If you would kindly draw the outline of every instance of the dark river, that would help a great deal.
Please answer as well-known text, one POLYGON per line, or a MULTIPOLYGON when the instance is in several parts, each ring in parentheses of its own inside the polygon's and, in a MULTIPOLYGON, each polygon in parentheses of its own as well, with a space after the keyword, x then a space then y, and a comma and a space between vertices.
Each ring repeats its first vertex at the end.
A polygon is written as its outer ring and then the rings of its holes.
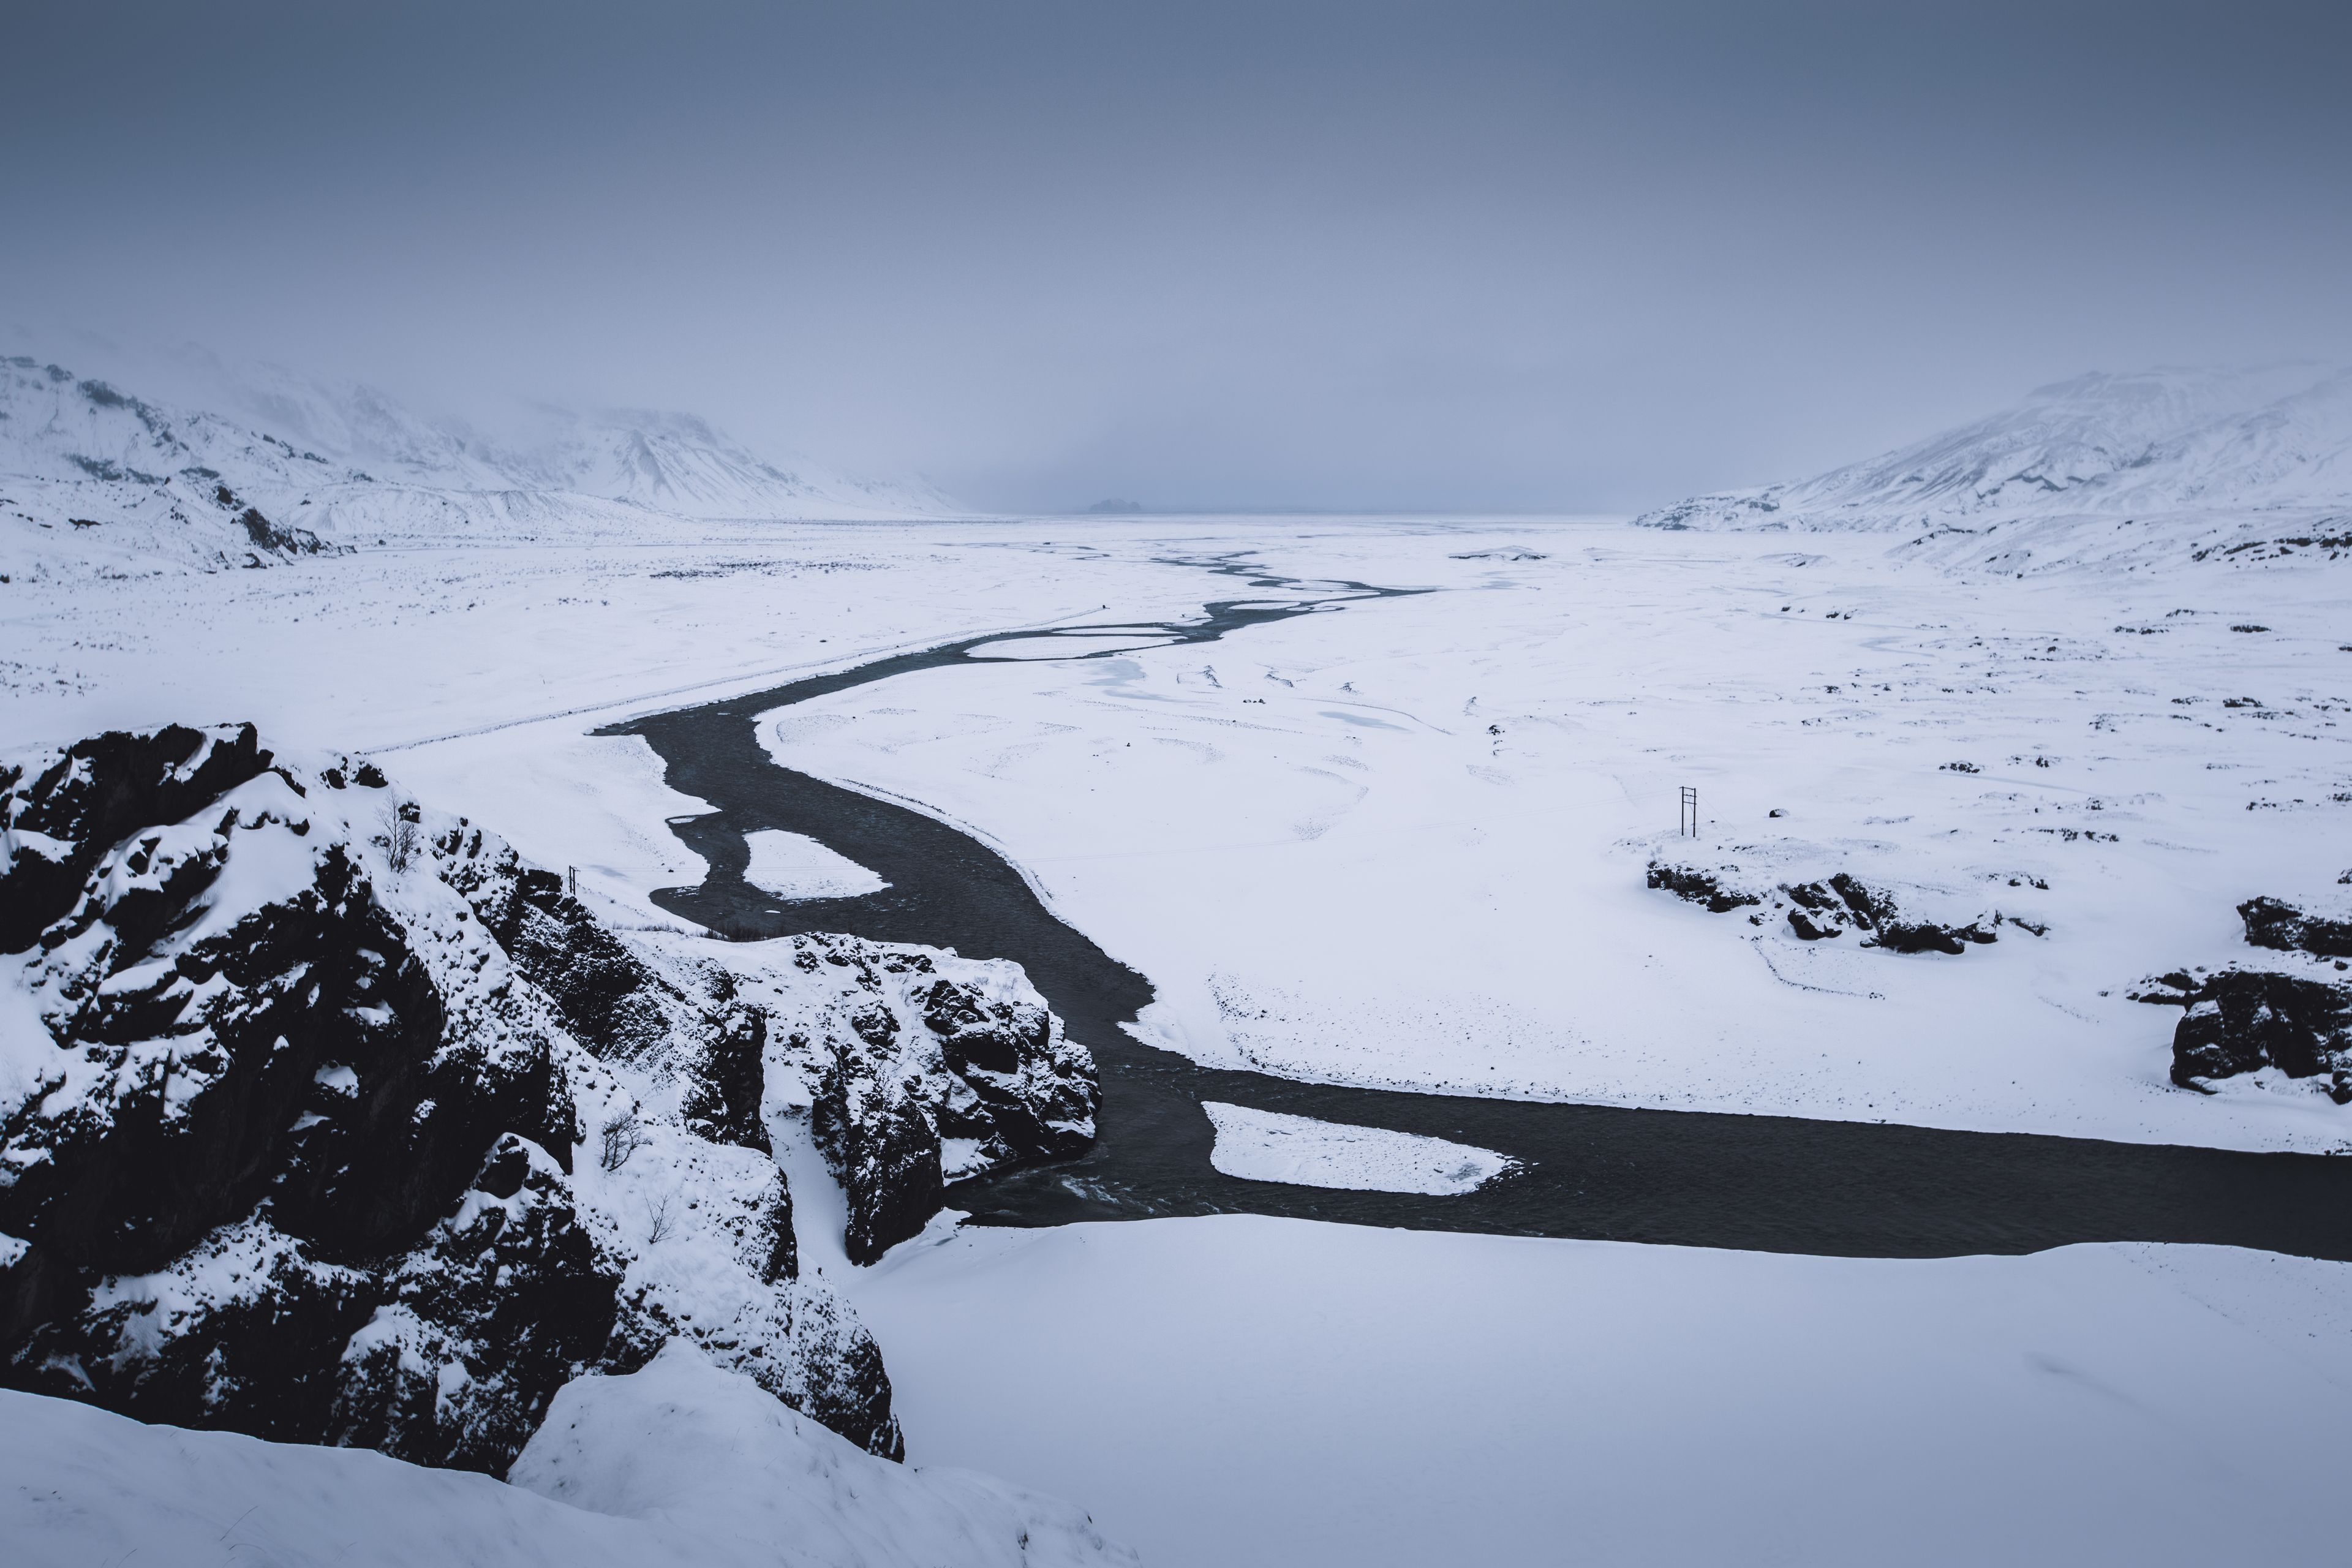
MULTIPOLYGON (((1150 984, 1044 908, 1018 871, 992 849, 933 817, 777 765, 755 737, 756 716, 813 698, 939 667, 989 660, 992 643, 1118 633, 1203 643, 1303 614, 1378 614, 1377 600, 1412 592, 1344 582, 1303 584, 1225 559, 1191 563, 1276 596, 1210 602, 1196 622, 1063 626, 965 639, 751 694, 627 722, 601 732, 644 735, 666 763, 670 784, 718 809, 672 826, 712 869, 701 887, 656 892, 658 904, 739 939, 832 931, 1016 961, 1100 1067, 1098 1143, 1082 1159, 959 1184, 949 1200, 983 1223, 1030 1226, 1082 1220, 1244 1212, 1371 1225, 1852 1256, 1916 1257, 2028 1251, 2077 1242, 2124 1240, 2216 1243, 2352 1259, 2352 1160, 1831 1121, 1502 1100, 1310 1084, 1206 1067, 1139 1043, 1119 1027, 1152 999, 1150 984), (1450 1139, 1509 1153, 1523 1168, 1465 1196, 1348 1192, 1239 1180, 1213 1170, 1204 1100, 1450 1139), (891 885, 869 896, 784 903, 744 882, 748 833, 765 828, 803 835, 870 868, 891 885)), ((1116 657, 1073 643, 1073 658, 1116 657)))

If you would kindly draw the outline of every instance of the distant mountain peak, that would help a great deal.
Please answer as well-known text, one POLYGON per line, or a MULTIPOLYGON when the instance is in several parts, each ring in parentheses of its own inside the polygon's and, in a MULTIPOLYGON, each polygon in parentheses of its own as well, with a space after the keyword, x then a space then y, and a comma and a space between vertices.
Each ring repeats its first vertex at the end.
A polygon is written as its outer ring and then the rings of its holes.
POLYGON ((854 478, 794 457, 783 464, 760 458, 695 414, 631 409, 583 413, 545 408, 531 440, 510 444, 415 416, 382 390, 361 384, 320 382, 268 365, 231 375, 214 359, 202 367, 215 387, 203 406, 182 406, 21 354, 0 363, 0 572, 8 561, 105 559, 121 567, 261 565, 283 555, 289 540, 331 548, 337 535, 369 542, 386 536, 503 535, 526 526, 533 537, 562 537, 567 525, 625 533, 632 516, 707 521, 887 520, 955 515, 958 508, 924 484, 854 478))
POLYGON ((2333 507, 2352 504, 2352 369, 2326 363, 2296 363, 2242 368, 2163 367, 2134 374, 2094 373, 2037 388, 2011 408, 1873 458, 1801 480, 1700 497, 1643 515, 1637 522, 1661 528, 1885 529, 2067 516, 2333 507))

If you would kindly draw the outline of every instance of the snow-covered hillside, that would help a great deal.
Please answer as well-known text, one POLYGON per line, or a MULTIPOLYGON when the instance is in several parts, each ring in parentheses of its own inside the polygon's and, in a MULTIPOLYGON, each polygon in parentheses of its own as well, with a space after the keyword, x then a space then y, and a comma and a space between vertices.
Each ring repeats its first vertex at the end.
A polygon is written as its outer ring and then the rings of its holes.
MULTIPOLYGON (((2305 363, 2242 370, 2160 369, 2135 374, 2091 374, 2039 389, 2011 409, 1886 454, 1806 479, 1696 498, 1645 515, 1638 521, 1661 528, 1969 530, 2024 521, 2095 519, 2111 529, 2132 524, 2160 526, 2167 538, 2179 539, 2184 517, 2243 525, 2312 522, 2321 534, 2347 532, 2342 515, 2352 510, 2352 369, 2305 363)), ((2326 542, 2308 540, 2297 549, 2327 548, 2326 542)))
POLYGON ((854 479, 801 460, 771 464, 697 416, 671 412, 538 410, 529 438, 504 442, 422 418, 377 390, 355 384, 331 385, 274 369, 219 379, 205 406, 184 406, 20 354, 0 363, 0 574, 87 567, 123 573, 175 567, 259 566, 301 554, 384 542, 635 536, 667 520, 866 520, 949 515, 952 504, 922 485, 854 479))

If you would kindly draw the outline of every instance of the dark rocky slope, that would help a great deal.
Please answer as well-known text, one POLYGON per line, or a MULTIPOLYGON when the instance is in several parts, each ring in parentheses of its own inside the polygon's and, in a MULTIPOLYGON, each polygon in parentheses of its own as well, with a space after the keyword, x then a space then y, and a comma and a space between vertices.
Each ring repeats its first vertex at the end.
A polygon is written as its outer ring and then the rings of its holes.
MULTIPOLYGON (((995 986, 934 974, 940 1023, 903 1007, 861 1031, 802 988, 734 984, 722 943, 677 937, 668 954, 628 942, 482 828, 404 799, 374 768, 341 759, 302 769, 271 757, 250 728, 174 729, 93 739, 0 767, 0 1380, 155 1420, 286 1439, 371 1446, 415 1461, 503 1472, 563 1382, 587 1369, 631 1370, 677 1334, 877 1454, 901 1447, 878 1351, 843 1303, 798 1270, 789 1191, 770 1151, 777 1095, 815 1079, 808 1101, 852 1189, 852 1251, 874 1256, 937 1207, 942 1138, 989 1141, 1005 1160, 1068 1152, 1091 1136, 1091 1064, 995 986)), ((827 954, 837 970, 872 974, 875 956, 827 954)))

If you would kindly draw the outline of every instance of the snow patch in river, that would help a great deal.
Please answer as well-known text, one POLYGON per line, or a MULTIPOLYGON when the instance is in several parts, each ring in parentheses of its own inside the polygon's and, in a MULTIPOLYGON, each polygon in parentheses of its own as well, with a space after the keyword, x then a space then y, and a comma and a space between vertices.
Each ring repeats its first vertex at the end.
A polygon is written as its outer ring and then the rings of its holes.
POLYGON ((1223 1173, 1237 1178, 1332 1188, 1449 1195, 1469 1194, 1517 1163, 1499 1152, 1436 1138, 1265 1111, 1222 1102, 1203 1101, 1217 1133, 1211 1163, 1223 1173))
POLYGON ((744 836, 751 856, 743 878, 751 886, 787 901, 863 896, 885 889, 890 885, 877 874, 808 837, 778 830, 758 830, 744 836))
POLYGON ((1144 634, 1123 634, 1101 637, 1064 635, 1003 639, 979 645, 968 657, 976 659, 1069 659, 1106 652, 1124 652, 1167 646, 1175 640, 1171 637, 1144 634))

